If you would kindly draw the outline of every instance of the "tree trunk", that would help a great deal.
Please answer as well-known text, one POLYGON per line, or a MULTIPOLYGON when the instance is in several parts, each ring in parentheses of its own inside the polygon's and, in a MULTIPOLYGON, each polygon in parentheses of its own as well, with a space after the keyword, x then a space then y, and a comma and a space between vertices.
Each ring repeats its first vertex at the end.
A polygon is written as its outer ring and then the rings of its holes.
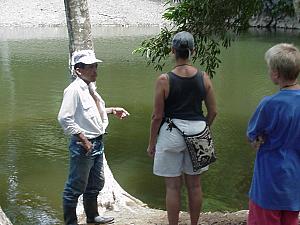
MULTIPOLYGON (((91 25, 89 15, 87 0, 64 0, 66 16, 67 24, 69 39, 69 59, 71 59, 72 53, 75 51, 87 49, 93 49, 93 45, 91 31, 91 25)), ((71 65, 71 60, 69 60, 69 67, 70 73, 72 77, 74 76, 73 69, 71 65)))
MULTIPOLYGON (((91 31, 91 27, 88 8, 87 0, 64 0, 65 6, 67 23, 69 38, 69 59, 70 59, 73 52, 77 50, 89 49, 93 49, 93 45, 91 31)), ((104 157, 104 163, 105 185, 98 197, 98 201, 99 211, 100 214, 107 210, 121 211, 128 210, 132 210, 129 208, 137 207, 141 207, 146 205, 140 201, 129 194, 121 187, 115 179, 107 163, 105 156, 104 157)), ((82 201, 82 197, 81 195, 79 202, 77 210, 79 216, 83 221, 84 215, 82 201)), ((71 60, 69 60, 70 69, 70 74, 73 75, 73 72, 71 64, 71 60)))

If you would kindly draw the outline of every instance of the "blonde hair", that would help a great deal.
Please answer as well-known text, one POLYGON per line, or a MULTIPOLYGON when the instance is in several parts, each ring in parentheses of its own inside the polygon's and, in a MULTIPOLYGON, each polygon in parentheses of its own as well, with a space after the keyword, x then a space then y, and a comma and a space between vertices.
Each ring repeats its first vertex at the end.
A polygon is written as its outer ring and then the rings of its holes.
POLYGON ((267 63, 269 68, 273 71, 275 71, 286 80, 293 80, 297 79, 298 76, 300 71, 300 53, 298 49, 294 45, 285 43, 281 43, 272 47, 268 50, 266 51, 265 55, 265 59, 267 63))

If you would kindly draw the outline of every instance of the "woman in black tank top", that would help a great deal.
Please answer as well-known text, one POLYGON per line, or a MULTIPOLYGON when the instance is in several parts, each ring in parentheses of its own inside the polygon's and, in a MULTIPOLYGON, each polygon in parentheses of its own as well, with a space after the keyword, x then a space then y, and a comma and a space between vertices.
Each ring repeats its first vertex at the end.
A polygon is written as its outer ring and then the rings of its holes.
POLYGON ((154 105, 150 131, 149 143, 147 152, 150 157, 154 157, 154 163, 153 170, 154 174, 164 177, 166 186, 166 206, 170 225, 178 225, 180 206, 180 195, 183 178, 188 191, 189 207, 191 221, 191 225, 197 225, 200 213, 202 201, 202 193, 200 179, 200 173, 208 169, 208 166, 196 172, 193 172, 191 164, 183 138, 174 128, 171 132, 166 130, 167 124, 163 121, 167 117, 176 120, 176 125, 188 133, 197 131, 207 125, 210 127, 216 115, 216 103, 212 84, 208 75, 204 72, 199 71, 190 64, 190 58, 194 51, 194 41, 193 36, 189 33, 184 31, 176 34, 173 39, 172 44, 172 52, 175 57, 175 65, 172 71, 166 74, 161 74, 156 81, 154 105), (205 116, 202 109, 202 102, 204 102, 208 113, 205 116))

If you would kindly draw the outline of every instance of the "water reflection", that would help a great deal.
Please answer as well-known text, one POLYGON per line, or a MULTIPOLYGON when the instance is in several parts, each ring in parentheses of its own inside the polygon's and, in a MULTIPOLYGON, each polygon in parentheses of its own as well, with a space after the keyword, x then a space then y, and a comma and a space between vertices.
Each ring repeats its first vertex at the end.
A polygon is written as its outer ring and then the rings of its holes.
POLYGON ((7 105, 7 111, 2 113, 6 114, 8 123, 7 130, 7 135, 5 139, 7 140, 7 146, 3 150, 7 151, 2 153, 6 159, 7 165, 7 169, 0 170, 6 173, 7 179, 7 187, 5 187, 6 193, 6 199, 9 204, 8 211, 14 212, 16 210, 17 204, 16 206, 18 183, 18 173, 16 165, 16 151, 17 147, 16 133, 14 129, 10 125, 14 119, 16 105, 15 96, 15 84, 14 79, 11 72, 10 57, 8 42, 6 41, 1 43, 2 72, 1 80, 3 80, 2 86, 7 88, 5 99, 4 99, 7 105))
MULTIPOLYGON (((66 27, 12 27, 14 28, 8 27, 1 27, 0 32, 0 41, 5 40, 31 40, 36 39, 41 40, 41 39, 45 40, 58 39, 68 39, 67 34, 68 35, 66 27)), ((138 36, 136 37, 145 36, 156 34, 159 32, 160 28, 155 26, 149 27, 126 27, 118 26, 114 27, 105 26, 101 27, 92 27, 92 36, 96 38, 99 37, 107 38, 110 37, 131 37, 138 36)))
MULTIPOLYGON (((47 131, 53 125, 40 125, 34 129, 30 128, 22 133, 17 124, 23 124, 18 119, 17 113, 19 108, 18 105, 18 97, 28 102, 28 99, 23 99, 22 96, 18 96, 16 85, 15 73, 13 72, 11 58, 11 50, 9 45, 9 41, 5 41, 0 42, 1 56, 1 105, 5 107, 1 107, 1 132, 2 140, 0 143, 1 149, 0 158, 2 162, 0 166, 1 170, 1 205, 4 206, 4 210, 7 215, 14 224, 47 224, 51 225, 56 224, 61 224, 61 221, 54 216, 55 212, 52 207, 48 205, 49 201, 44 197, 40 196, 35 192, 24 190, 23 185, 26 178, 23 174, 32 169, 31 165, 22 166, 24 160, 26 160, 27 154, 22 152, 26 146, 23 141, 32 130, 34 134, 28 136, 29 144, 35 147, 30 151, 27 147, 27 152, 33 152, 34 156, 39 155, 45 158, 45 149, 50 146, 56 146, 47 140, 51 137, 47 131), (50 145, 48 146, 39 143, 46 143, 50 145), (33 137, 37 137, 33 142, 33 137)), ((40 179, 32 179, 30 183, 38 181, 40 179)), ((55 151, 51 151, 51 155, 55 155, 55 151)), ((49 140, 55 141, 55 137, 49 140)), ((29 100, 30 103, 35 102, 29 100)), ((24 110, 22 114, 26 113, 24 110)))

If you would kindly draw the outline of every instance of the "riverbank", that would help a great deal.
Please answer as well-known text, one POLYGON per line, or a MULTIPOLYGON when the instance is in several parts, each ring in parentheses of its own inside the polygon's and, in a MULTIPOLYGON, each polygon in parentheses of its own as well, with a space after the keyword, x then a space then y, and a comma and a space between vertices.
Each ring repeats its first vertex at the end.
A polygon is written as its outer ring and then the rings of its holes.
MULTIPOLYGON (((162 14, 166 8, 165 4, 165 0, 129 0, 125 1, 119 0, 104 0, 100 1, 96 0, 88 0, 90 18, 92 26, 149 26, 161 26, 165 25, 165 21, 162 18, 162 14)), ((15 4, 15 1, 7 0, 2 0, 1 5, 2 11, 0 15, 0 27, 57 27, 66 26, 65 10, 64 5, 64 1, 58 0, 45 1, 25 0, 18 0, 18 4, 15 4)), ((257 17, 253 17, 249 22, 252 27, 262 28, 267 26, 287 29, 300 29, 299 19, 296 17, 285 17, 275 20, 265 15, 260 15, 257 17)))
MULTIPOLYGON (((110 211, 106 212, 105 216, 112 216, 116 219, 114 225, 167 225, 167 215, 166 211, 155 209, 147 208, 149 207, 135 206, 137 207, 123 208, 122 207, 121 211, 110 211)), ((199 221, 199 225, 246 225, 247 210, 237 211, 239 212, 228 213, 214 212, 202 213, 199 221)), ((189 214, 186 212, 180 212, 180 216, 179 225, 189 225, 189 214)), ((10 221, 6 216, 0 206, 0 225, 13 225, 10 221)), ((85 220, 83 215, 78 219, 83 225, 85 220)))
MULTIPOLYGON (((168 225, 167 216, 166 211, 142 207, 138 207, 138 209, 122 210, 121 212, 108 212, 104 215, 115 217, 115 221, 114 225, 168 225)), ((248 211, 246 210, 230 213, 212 212, 204 213, 200 214, 199 225, 246 225, 246 220, 248 211)), ((180 212, 179 225, 189 225, 190 223, 189 214, 186 212, 180 212)))
POLYGON ((269 29, 279 28, 280 29, 300 29, 300 25, 299 20, 297 17, 291 17, 287 16, 283 18, 276 20, 272 20, 274 19, 264 15, 260 15, 260 16, 250 19, 249 23, 251 27, 261 28, 263 29, 267 27, 269 27, 269 29))
MULTIPOLYGON (((119 0, 88 0, 88 4, 90 13, 90 17, 92 25, 111 26, 160 26, 163 22, 161 16, 164 9, 164 1, 160 0, 129 0, 125 1, 119 0)), ((2 0, 1 3, 0 26, 29 27, 51 27, 66 26, 65 10, 64 5, 64 1, 58 0, 45 1, 25 0, 18 0, 17 5, 15 1, 7 0, 2 0)))

